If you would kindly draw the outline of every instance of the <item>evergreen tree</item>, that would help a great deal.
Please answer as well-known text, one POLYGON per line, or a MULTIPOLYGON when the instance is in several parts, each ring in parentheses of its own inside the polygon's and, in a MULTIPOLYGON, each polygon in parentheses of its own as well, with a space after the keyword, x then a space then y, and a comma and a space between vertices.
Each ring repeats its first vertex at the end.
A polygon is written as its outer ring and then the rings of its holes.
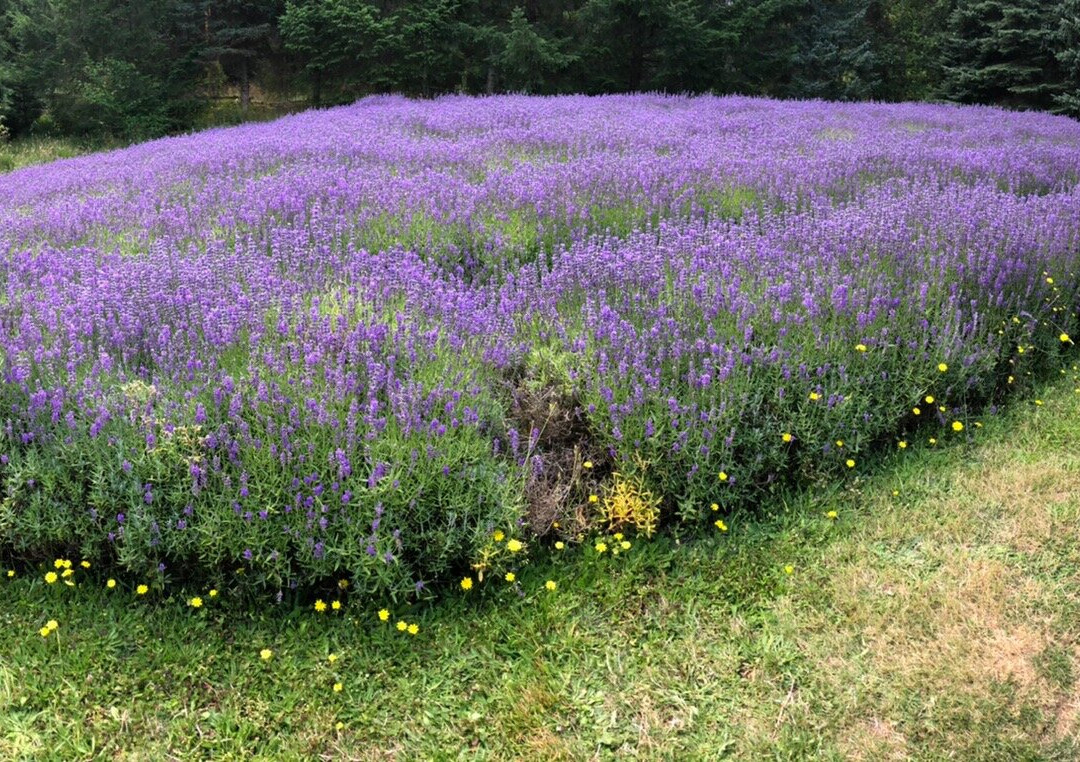
POLYGON ((511 14, 508 31, 502 35, 503 48, 497 57, 498 67, 506 88, 513 91, 534 92, 542 89, 552 75, 565 67, 573 60, 571 56, 561 51, 561 42, 545 38, 527 18, 522 7, 515 7, 511 14))
POLYGON ((1055 99, 1055 109, 1075 117, 1080 117, 1080 0, 1064 0, 1061 4, 1060 22, 1055 43, 1057 60, 1061 68, 1062 78, 1062 87, 1055 99))
POLYGON ((949 19, 949 40, 945 50, 945 72, 944 93, 948 98, 965 103, 994 103, 1017 108, 1050 108, 1063 85, 1055 54, 1056 20, 1061 3, 1042 0, 960 0, 949 19))
POLYGON ((240 93, 241 115, 246 118, 250 102, 250 87, 253 70, 258 60, 269 53, 271 38, 276 29, 276 21, 282 10, 282 3, 275 1, 268 2, 253 0, 206 0, 201 5, 207 44, 203 55, 221 66, 225 74, 238 83, 240 93))

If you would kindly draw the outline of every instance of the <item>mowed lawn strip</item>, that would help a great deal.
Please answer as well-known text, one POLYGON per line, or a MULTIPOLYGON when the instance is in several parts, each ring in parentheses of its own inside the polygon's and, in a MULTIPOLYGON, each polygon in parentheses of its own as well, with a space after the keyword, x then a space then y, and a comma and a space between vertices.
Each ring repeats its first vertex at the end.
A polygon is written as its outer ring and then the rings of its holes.
POLYGON ((443 593, 439 603, 419 610, 395 610, 381 623, 377 605, 348 601, 342 613, 317 614, 307 603, 248 606, 198 589, 136 595, 129 580, 109 590, 91 569, 74 588, 43 582, 44 568, 0 581, 0 759, 313 759, 602 759, 633 755, 646 759, 1075 759, 1080 757, 1080 449, 1080 396, 1073 381, 1042 387, 1040 401, 1017 401, 1006 415, 969 428, 972 444, 912 444, 881 462, 872 477, 765 504, 762 518, 728 517, 729 531, 705 539, 637 538, 618 556, 597 553, 591 541, 543 556, 511 583, 501 579, 443 593), (396 630, 397 621, 419 625, 416 635, 396 630), (59 626, 44 638, 38 631, 52 618, 59 626))

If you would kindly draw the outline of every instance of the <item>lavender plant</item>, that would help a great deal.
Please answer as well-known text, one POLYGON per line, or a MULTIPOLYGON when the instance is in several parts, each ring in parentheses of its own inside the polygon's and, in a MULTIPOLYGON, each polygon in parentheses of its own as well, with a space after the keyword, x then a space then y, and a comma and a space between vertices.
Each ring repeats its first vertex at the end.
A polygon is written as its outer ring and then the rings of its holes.
POLYGON ((492 533, 523 540, 551 531, 577 531, 590 519, 588 499, 619 473, 659 501, 660 519, 710 526, 716 511, 749 506, 771 487, 856 472, 866 449, 923 431, 969 437, 971 415, 1071 349, 1080 307, 1080 124, 1063 118, 975 108, 637 96, 596 98, 366 99, 353 106, 181 137, 0 176, 0 336, 4 378, 0 435, 0 550, 29 559, 73 555, 134 570, 168 567, 193 576, 241 575, 246 585, 279 588, 347 577, 363 590, 406 596, 469 568, 507 562, 492 533))

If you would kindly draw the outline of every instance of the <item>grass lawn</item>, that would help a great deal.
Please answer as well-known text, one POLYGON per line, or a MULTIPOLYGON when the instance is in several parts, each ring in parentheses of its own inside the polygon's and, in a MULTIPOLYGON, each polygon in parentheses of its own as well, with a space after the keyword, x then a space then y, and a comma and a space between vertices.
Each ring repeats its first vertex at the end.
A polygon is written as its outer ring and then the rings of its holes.
POLYGON ((544 759, 934 759, 1080 759, 1080 395, 1073 380, 1040 388, 1042 406, 1030 399, 952 439, 948 447, 914 444, 876 464, 874 475, 765 505, 760 519, 729 517, 728 533, 680 543, 673 536, 638 541, 617 557, 578 545, 540 557, 515 584, 496 580, 415 611, 397 610, 382 624, 375 604, 348 601, 341 612, 316 614, 308 601, 251 607, 194 589, 136 596, 131 579, 110 590, 94 571, 77 570, 75 587, 44 583, 45 567, 0 580, 0 759, 544 759), (420 625, 416 635, 395 630, 398 620, 420 625), (44 638, 37 631, 51 618, 60 626, 44 638))

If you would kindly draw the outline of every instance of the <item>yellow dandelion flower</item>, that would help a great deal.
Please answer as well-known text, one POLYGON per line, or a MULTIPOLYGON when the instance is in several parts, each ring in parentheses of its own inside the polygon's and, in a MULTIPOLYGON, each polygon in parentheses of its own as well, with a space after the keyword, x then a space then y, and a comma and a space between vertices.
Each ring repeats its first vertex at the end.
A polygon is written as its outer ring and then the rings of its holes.
POLYGON ((107 580, 106 585, 107 589, 112 589, 116 587, 116 580, 112 578, 111 578, 107 580))
POLYGON ((218 591, 215 589, 210 589, 208 593, 209 598, 214 598, 218 596, 218 591))
POLYGON ((342 608, 342 603, 338 600, 334 600, 331 604, 332 610, 337 611, 342 608))
POLYGON ((856 351, 861 352, 866 352, 868 347, 864 344, 859 343, 855 347, 856 351))
POLYGON ((937 441, 935 437, 930 437, 928 441, 929 441, 929 444, 934 445, 936 445, 937 441))
POLYGON ((600 541, 595 544, 595 550, 599 553, 604 553, 607 549, 607 545, 602 541, 600 541))
POLYGON ((343 685, 340 681, 333 684, 332 690, 336 693, 339 693, 343 691, 343 685))
POLYGON ((721 520, 717 519, 714 523, 718 530, 722 532, 726 532, 728 528, 726 524, 721 520))
POLYGON ((189 600, 189 605, 194 608, 199 608, 203 605, 203 601, 201 597, 196 596, 189 600))
POLYGON ((44 578, 47 584, 52 584, 58 580, 58 576, 55 572, 51 571, 45 574, 44 578))
POLYGON ((55 630, 59 627, 57 620, 51 619, 45 625, 50 631, 55 630))
POLYGON ((562 550, 566 547, 563 541, 556 541, 554 545, 554 547, 558 550, 562 550))
POLYGON ((790 443, 793 439, 793 435, 789 432, 784 432, 781 436, 783 443, 790 443))
POLYGON ((413 635, 413 636, 417 635, 419 631, 419 627, 417 623, 413 623, 408 625, 407 630, 408 634, 413 635))
POLYGON ((51 632, 51 630, 47 627, 42 626, 44 627, 40 628, 39 633, 42 637, 47 637, 51 632))
POLYGON ((1043 400, 1039 399, 1036 399, 1035 401, 1035 405, 1040 406, 1041 406, 1044 404, 1043 400))
POLYGON ((507 548, 510 552, 514 553, 518 552, 522 550, 524 546, 522 542, 516 539, 512 539, 507 542, 507 548))
POLYGON ((398 621, 396 625, 396 630, 403 632, 407 630, 408 624, 404 621, 398 621))
POLYGON ((592 461, 588 460, 587 460, 583 463, 583 467, 586 469, 592 469, 593 465, 592 461))
POLYGON ((502 542, 505 537, 504 531, 498 529, 493 532, 493 538, 495 542, 502 542))
POLYGON ((1046 279, 1046 283, 1052 285, 1053 285, 1054 281, 1055 280, 1051 277, 1047 277, 1046 279))
POLYGON ((387 622, 390 616, 390 612, 386 608, 380 609, 378 613, 378 617, 381 622, 387 622))
POLYGON ((898 442, 898 445, 899 449, 905 449, 907 448, 908 444, 907 442, 902 440, 898 442))
POLYGON ((931 395, 926 395, 925 400, 926 404, 933 404, 935 400, 935 398, 931 395))
POLYGON ((590 494, 588 498, 589 503, 593 503, 593 504, 597 503, 599 499, 597 495, 595 494, 590 494))
POLYGON ((724 482, 728 481, 729 477, 725 471, 720 471, 718 474, 719 481, 724 482))
POLYGON ((793 566, 789 564, 784 566, 784 573, 787 575, 792 575, 794 571, 794 567, 793 566))
POLYGON ((964 427, 963 423, 959 421, 954 421, 952 424, 952 428, 954 432, 959 432, 963 431, 964 427))
POLYGON ((89 569, 91 567, 91 563, 87 560, 83 560, 80 562, 80 566, 85 569, 89 569))
POLYGON ((919 407, 915 407, 913 408, 912 409, 912 413, 917 416, 921 414, 921 410, 919 407))
POLYGON ((9 578, 13 578, 17 575, 16 574, 15 570, 11 569, 10 568, 7 572, 7 577, 9 578))
POLYGON ((516 575, 512 572, 507 572, 505 575, 505 580, 510 583, 513 583, 516 579, 516 575))
POLYGON ((54 560, 54 568, 58 570, 64 568, 65 563, 63 559, 59 559, 54 560))
POLYGON ((629 550, 631 548, 631 544, 629 541, 623 540, 620 544, 621 548, 625 551, 625 550, 629 550))
POLYGON ((948 371, 948 367, 946 363, 942 362, 943 363, 939 363, 938 368, 939 372, 943 373, 948 371))
POLYGON ((557 587, 557 583, 553 580, 548 580, 545 582, 545 586, 548 591, 554 591, 557 587))
POLYGON ((268 661, 272 658, 273 654, 272 650, 268 648, 263 648, 259 653, 260 659, 264 661, 268 661))
POLYGON ((72 569, 66 569, 61 573, 61 577, 65 579, 69 578, 69 577, 73 576, 74 572, 72 569))
POLYGON ((136 593, 139 595, 144 595, 148 593, 149 589, 146 584, 139 584, 136 589, 136 593))
POLYGON ((812 401, 817 401, 821 399, 821 395, 814 391, 809 392, 809 399, 812 401))
POLYGON ((314 604, 315 611, 320 613, 325 612, 327 608, 327 604, 321 599, 317 599, 314 604))
POLYGON ((838 518, 838 512, 835 510, 831 510, 826 513, 826 517, 831 520, 834 520, 838 518))
POLYGON ((1068 334, 1064 332, 1060 334, 1059 339, 1062 343, 1072 343, 1072 341, 1068 334))
POLYGON ((466 577, 461 580, 460 585, 461 588, 466 591, 471 590, 473 586, 473 581, 471 577, 466 577))
POLYGON ((327 658, 329 663, 333 664, 338 660, 338 656, 336 654, 332 653, 330 654, 329 654, 327 658))
POLYGON ((1025 348, 1022 346, 1018 346, 1017 349, 1018 354, 1022 354, 1025 353, 1025 348))
POLYGON ((844 442, 845 441, 837 439, 835 443, 838 448, 843 448, 844 446, 844 442))
POLYGON ((849 459, 845 461, 845 463, 848 468, 854 468, 856 464, 855 460, 851 459, 849 459))
POLYGON ((335 730, 340 731, 344 729, 345 725, 343 722, 340 721, 335 724, 335 730))

